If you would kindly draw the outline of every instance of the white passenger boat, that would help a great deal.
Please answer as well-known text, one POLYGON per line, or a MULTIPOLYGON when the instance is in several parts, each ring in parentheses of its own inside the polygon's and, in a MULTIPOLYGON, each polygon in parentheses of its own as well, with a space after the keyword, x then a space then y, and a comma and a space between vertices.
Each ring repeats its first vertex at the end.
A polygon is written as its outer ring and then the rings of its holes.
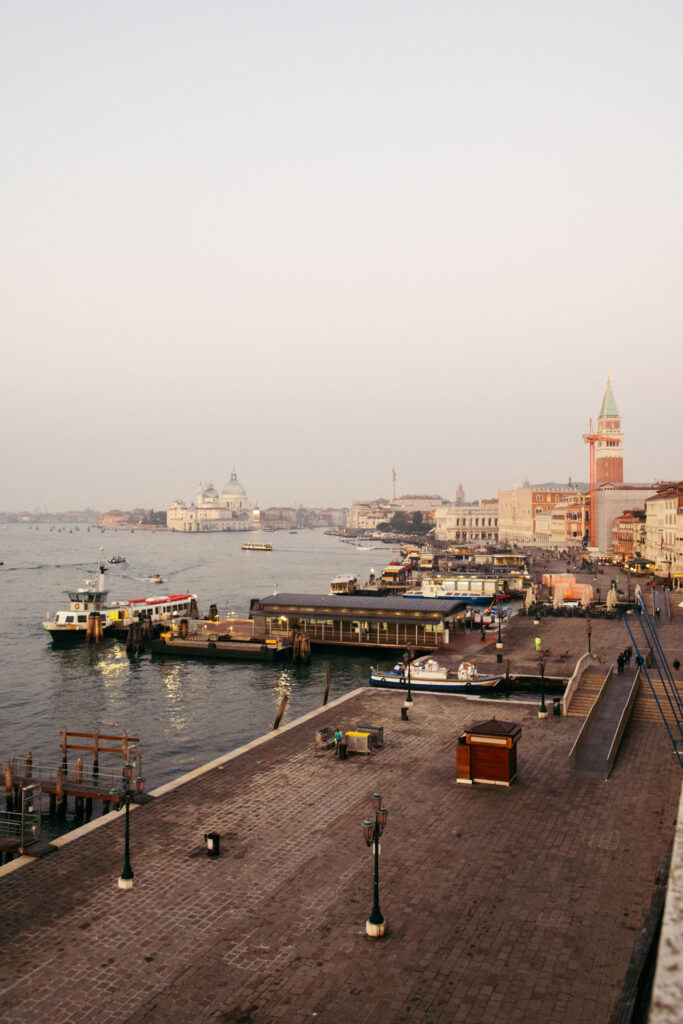
MULTIPOLYGON (((462 662, 457 670, 447 668, 439 664, 433 657, 425 656, 410 664, 410 690, 433 692, 477 694, 491 693, 501 681, 503 675, 480 675, 474 662, 462 662)), ((408 670, 400 663, 387 671, 371 668, 369 681, 371 686, 408 690, 408 670)))
POLYGON ((66 592, 70 602, 69 607, 58 611, 54 618, 43 622, 43 626, 50 634, 55 644, 69 644, 81 642, 90 636, 94 638, 105 637, 127 628, 142 618, 147 618, 155 625, 174 621, 183 617, 196 617, 197 600, 195 595, 190 593, 138 598, 121 601, 109 601, 109 590, 104 588, 104 574, 107 568, 100 562, 96 579, 87 581, 84 586, 66 592), (99 621, 93 630, 93 621, 96 617, 99 621))

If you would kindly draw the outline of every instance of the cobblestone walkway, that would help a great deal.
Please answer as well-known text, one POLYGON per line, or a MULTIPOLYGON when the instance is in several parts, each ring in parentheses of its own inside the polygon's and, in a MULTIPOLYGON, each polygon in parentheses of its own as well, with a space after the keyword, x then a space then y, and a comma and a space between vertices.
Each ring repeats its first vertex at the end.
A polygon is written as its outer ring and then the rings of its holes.
POLYGON ((116 888, 123 858, 123 815, 61 847, 56 854, 0 876, 0 1023, 5 1024, 198 1024, 270 1024, 307 1021, 442 1024, 453 1022, 575 1024, 607 1022, 620 991, 671 842, 681 780, 663 729, 652 723, 631 723, 609 782, 576 779, 569 770, 568 755, 582 719, 537 717, 535 708, 418 694, 407 722, 400 721, 401 695, 365 689, 172 790, 131 814, 131 854, 136 886, 127 893, 116 888), (455 780, 456 742, 466 725, 501 714, 521 724, 518 780, 511 788, 457 785, 455 780), (360 830, 377 788, 390 812, 380 856, 381 905, 390 931, 381 941, 366 938, 363 926, 372 906, 372 858, 360 830), (314 730, 324 723, 349 728, 360 721, 385 726, 385 749, 343 761, 313 748, 314 730), (202 835, 211 830, 221 833, 221 857, 207 858, 202 835))

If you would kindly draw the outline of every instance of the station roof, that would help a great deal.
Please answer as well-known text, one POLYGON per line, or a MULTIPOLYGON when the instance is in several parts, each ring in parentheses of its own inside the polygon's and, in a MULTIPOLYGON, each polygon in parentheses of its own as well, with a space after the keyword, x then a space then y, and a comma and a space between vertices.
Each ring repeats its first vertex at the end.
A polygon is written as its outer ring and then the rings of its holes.
POLYGON ((259 605, 265 610, 281 608, 308 608, 334 611, 381 612, 394 613, 398 612, 431 614, 438 613, 445 617, 467 604, 466 600, 460 599, 426 598, 407 598, 400 596, 374 597, 319 594, 282 593, 259 599, 259 605))

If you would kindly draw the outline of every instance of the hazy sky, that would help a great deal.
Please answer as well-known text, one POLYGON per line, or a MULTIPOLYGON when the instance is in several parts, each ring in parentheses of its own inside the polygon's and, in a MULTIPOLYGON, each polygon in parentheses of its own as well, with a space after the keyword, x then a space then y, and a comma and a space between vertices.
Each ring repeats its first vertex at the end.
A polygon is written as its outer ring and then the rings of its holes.
POLYGON ((453 499, 460 481, 468 498, 485 497, 524 481, 588 479, 588 453, 581 436, 598 412, 609 372, 623 421, 627 479, 681 478, 683 160, 681 2, 357 0, 141 0, 98 2, 2 0, 0 4, 1 200, 0 244, 2 363, 0 510, 167 506, 175 497, 193 501, 199 480, 222 488, 234 466, 251 499, 263 504, 349 504, 352 499, 391 496, 391 466, 397 469, 399 493, 436 492, 453 499))

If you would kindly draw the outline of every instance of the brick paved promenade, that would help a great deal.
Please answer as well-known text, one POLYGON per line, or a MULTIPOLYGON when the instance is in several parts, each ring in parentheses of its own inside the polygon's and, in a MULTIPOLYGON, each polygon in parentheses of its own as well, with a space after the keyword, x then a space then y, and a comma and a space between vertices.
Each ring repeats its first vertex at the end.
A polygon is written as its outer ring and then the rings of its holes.
POLYGON ((123 813, 63 844, 52 856, 0 874, 2 944, 0 955, 0 1023, 195 1024, 270 1024, 307 1021, 442 1024, 457 1022, 548 1024, 606 1024, 622 990, 673 836, 681 778, 662 727, 650 722, 631 722, 609 782, 584 781, 571 775, 567 755, 583 720, 555 717, 538 720, 535 707, 418 694, 408 722, 401 722, 399 694, 362 690, 166 791, 131 814, 131 855, 136 887, 127 893, 116 888, 123 860, 123 813), (510 788, 455 784, 456 743, 465 726, 494 714, 521 723, 518 781, 510 788), (380 789, 390 813, 381 856, 381 905, 390 929, 384 940, 366 938, 363 926, 372 906, 372 858, 360 831, 374 789, 380 789), (385 749, 343 761, 313 748, 315 728, 327 723, 349 728, 358 722, 385 725, 385 749), (221 857, 207 858, 202 834, 213 829, 221 834, 221 857))

